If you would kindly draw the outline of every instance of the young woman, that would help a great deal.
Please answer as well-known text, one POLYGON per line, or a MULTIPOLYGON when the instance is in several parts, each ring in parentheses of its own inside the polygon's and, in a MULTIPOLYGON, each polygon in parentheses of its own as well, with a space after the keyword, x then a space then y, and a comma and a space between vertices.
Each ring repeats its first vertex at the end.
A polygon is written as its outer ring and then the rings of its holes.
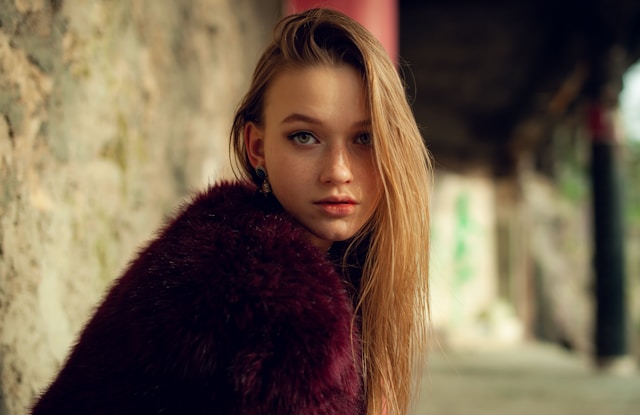
POLYGON ((236 114, 230 138, 240 181, 213 186, 196 196, 134 260, 90 320, 58 376, 33 407, 33 414, 358 414, 406 414, 425 351, 428 309, 428 258, 430 162, 394 66, 379 43, 358 23, 335 11, 317 9, 284 18, 276 28, 274 38, 258 62, 250 88, 236 114))

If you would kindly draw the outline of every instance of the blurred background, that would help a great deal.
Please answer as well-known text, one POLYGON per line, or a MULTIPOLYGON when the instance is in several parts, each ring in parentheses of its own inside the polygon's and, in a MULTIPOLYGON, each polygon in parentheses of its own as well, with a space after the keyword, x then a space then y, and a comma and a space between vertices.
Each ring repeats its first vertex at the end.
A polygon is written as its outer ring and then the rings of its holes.
POLYGON ((417 118, 436 165, 432 204, 432 270, 433 364, 416 414, 519 413, 572 414, 563 403, 585 404, 574 413, 632 414, 640 408, 640 384, 636 368, 640 358, 640 35, 640 2, 633 0, 523 0, 519 1, 399 0, 306 1, 302 0, 143 0, 128 2, 101 0, 0 0, 0 415, 20 414, 57 371, 76 335, 107 288, 139 248, 190 193, 220 179, 231 177, 227 144, 231 118, 275 22, 286 13, 318 5, 336 8, 359 20, 379 38, 400 69, 417 118))

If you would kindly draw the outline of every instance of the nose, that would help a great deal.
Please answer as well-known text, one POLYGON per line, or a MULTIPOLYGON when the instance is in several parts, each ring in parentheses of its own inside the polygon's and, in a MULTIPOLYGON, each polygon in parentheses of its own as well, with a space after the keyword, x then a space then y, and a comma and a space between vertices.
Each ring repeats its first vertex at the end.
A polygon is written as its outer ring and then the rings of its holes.
POLYGON ((350 157, 348 149, 343 145, 337 145, 328 147, 322 160, 321 172, 320 179, 322 183, 326 183, 341 184, 350 182, 353 180, 353 176, 350 157))

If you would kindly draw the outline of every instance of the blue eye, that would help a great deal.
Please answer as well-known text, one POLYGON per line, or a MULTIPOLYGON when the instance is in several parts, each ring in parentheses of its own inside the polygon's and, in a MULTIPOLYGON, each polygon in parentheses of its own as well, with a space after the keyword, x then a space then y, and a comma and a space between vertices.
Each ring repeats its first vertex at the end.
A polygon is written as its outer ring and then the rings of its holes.
POLYGON ((289 135, 288 138, 299 144, 313 144, 318 142, 317 138, 312 134, 310 132, 302 131, 300 132, 296 132, 289 135))
POLYGON ((372 138, 370 133, 361 133, 355 138, 355 142, 358 144, 371 145, 372 143, 372 138))

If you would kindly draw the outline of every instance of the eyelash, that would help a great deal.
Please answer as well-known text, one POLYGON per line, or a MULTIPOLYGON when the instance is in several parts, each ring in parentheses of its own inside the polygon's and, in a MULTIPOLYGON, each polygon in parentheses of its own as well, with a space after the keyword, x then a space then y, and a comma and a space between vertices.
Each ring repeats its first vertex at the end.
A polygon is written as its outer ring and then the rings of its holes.
MULTIPOLYGON (((304 145, 309 144, 310 140, 302 143, 299 139, 301 137, 308 137, 314 140, 319 141, 315 136, 315 135, 310 132, 306 131, 297 131, 287 136, 288 139, 296 142, 296 143, 304 145)), ((363 132, 355 136, 354 141, 355 143, 365 145, 372 145, 372 139, 371 134, 367 132, 363 132)))
POLYGON ((287 136, 290 140, 294 141, 298 144, 303 144, 301 145, 309 144, 307 140, 307 142, 300 142, 297 138, 304 137, 308 137, 317 141, 318 141, 316 137, 311 133, 307 131, 297 131, 287 136))

